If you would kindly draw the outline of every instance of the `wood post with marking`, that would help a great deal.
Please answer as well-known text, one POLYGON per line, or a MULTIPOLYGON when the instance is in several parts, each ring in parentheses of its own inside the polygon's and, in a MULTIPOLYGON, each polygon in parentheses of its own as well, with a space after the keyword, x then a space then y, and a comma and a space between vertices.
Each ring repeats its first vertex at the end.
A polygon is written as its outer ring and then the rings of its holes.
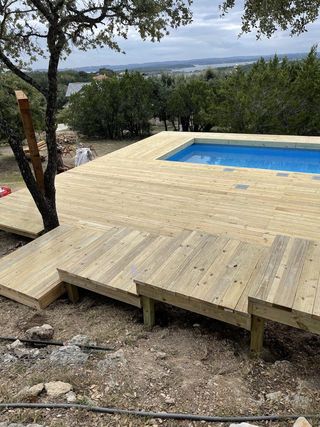
POLYGON ((155 304, 153 299, 143 296, 142 295, 143 314, 144 324, 147 328, 151 329, 154 326, 155 322, 155 310, 154 306, 155 304))
POLYGON ((24 130, 28 144, 29 148, 30 156, 37 184, 40 191, 44 194, 44 175, 40 156, 36 138, 34 129, 32 119, 29 102, 28 98, 24 92, 18 89, 15 93, 16 97, 19 107, 23 125, 24 130))
POLYGON ((261 355, 263 347, 264 329, 264 324, 265 322, 263 318, 252 315, 251 318, 251 334, 250 351, 250 355, 253 357, 258 357, 261 355))

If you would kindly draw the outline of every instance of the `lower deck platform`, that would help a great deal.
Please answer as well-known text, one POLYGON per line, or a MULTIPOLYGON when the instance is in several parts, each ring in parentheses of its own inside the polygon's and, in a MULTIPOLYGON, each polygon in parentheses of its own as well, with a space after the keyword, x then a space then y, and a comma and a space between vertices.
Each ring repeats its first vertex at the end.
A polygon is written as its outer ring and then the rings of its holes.
POLYGON ((51 232, 38 238, 43 230, 41 218, 27 189, 18 191, 0 200, 0 228, 36 239, 32 242, 0 260, 0 294, 35 308, 44 308, 66 291, 66 285, 85 288, 139 307, 146 301, 151 309, 150 301, 159 300, 245 328, 258 331, 256 335, 261 338, 261 319, 268 319, 320 333, 320 252, 318 243, 320 239, 320 175, 239 168, 168 162, 163 157, 200 137, 202 141, 215 139, 227 143, 244 140, 260 145, 273 143, 277 146, 319 146, 319 138, 260 135, 205 134, 169 132, 159 134, 59 175, 56 180, 57 204, 61 226, 51 232))
POLYGON ((144 294, 154 298, 246 329, 250 329, 250 316, 248 312, 248 296, 256 285, 256 276, 263 258, 268 252, 267 248, 216 235, 209 235, 205 233, 185 231, 174 237, 156 236, 130 229, 120 229, 116 232, 111 230, 81 252, 76 260, 71 260, 57 266, 61 281, 113 298, 141 307, 140 293, 143 286, 144 294))

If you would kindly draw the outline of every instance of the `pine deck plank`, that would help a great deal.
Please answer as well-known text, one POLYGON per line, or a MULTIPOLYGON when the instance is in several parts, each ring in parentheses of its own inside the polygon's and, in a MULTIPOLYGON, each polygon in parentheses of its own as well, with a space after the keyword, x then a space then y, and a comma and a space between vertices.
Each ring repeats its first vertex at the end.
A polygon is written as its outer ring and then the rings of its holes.
MULTIPOLYGON (((277 171, 236 168, 231 172, 224 172, 224 167, 170 162, 157 159, 171 151, 190 143, 194 137, 206 141, 214 139, 227 143, 244 140, 255 146, 270 141, 276 146, 299 146, 312 147, 319 143, 319 138, 309 137, 218 134, 176 133, 169 132, 158 134, 58 176, 56 181, 58 210, 63 223, 73 224, 86 222, 106 226, 116 224, 120 226, 129 226, 157 234, 178 235, 183 229, 196 230, 211 234, 222 233, 226 236, 244 241, 271 246, 275 235, 279 234, 308 239, 320 239, 320 226, 318 220, 320 213, 320 182, 310 174, 290 173, 285 178, 277 176, 277 171), (234 188, 239 183, 249 184, 245 191, 234 188), (87 194, 82 198, 77 194, 87 194)), ((0 200, 0 228, 33 237, 37 236, 42 230, 41 219, 27 190, 21 190, 0 200)))
MULTIPOLYGON (((105 234, 95 241, 79 254, 77 260, 69 260, 57 266, 61 280, 76 286, 81 287, 124 302, 140 307, 141 305, 140 298, 137 294, 135 285, 132 278, 143 268, 148 258, 148 267, 158 266, 159 259, 159 249, 168 248, 172 242, 171 238, 163 236, 156 236, 146 232, 137 230, 130 228, 121 228, 105 234)), ((177 246, 180 241, 178 238, 177 246)))
POLYGON ((320 275, 320 244, 317 242, 310 242, 306 255, 304 264, 300 279, 300 281, 295 298, 293 306, 293 311, 300 312, 304 313, 311 316, 314 311, 314 307, 317 307, 316 299, 317 291, 319 285, 320 275))
POLYGON ((64 260, 76 257, 78 252, 102 235, 102 230, 95 230, 91 228, 79 227, 75 227, 63 225, 44 235, 4 257, 0 259, 0 294, 16 301, 30 306, 36 308, 44 308, 60 296, 65 290, 62 282, 59 277, 57 270, 57 265, 64 260))

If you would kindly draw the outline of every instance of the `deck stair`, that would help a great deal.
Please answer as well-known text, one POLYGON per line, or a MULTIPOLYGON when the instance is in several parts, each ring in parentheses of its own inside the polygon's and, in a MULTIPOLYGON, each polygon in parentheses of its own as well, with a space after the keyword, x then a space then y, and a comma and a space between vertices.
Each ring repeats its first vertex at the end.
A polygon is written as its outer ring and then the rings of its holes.
POLYGON ((103 234, 102 230, 85 227, 74 227, 67 225, 62 225, 57 228, 0 259, 0 295, 4 296, 34 308, 40 309, 44 308, 65 292, 64 286, 62 284, 56 269, 57 264, 68 259, 76 258, 78 252, 103 234))
POLYGON ((137 294, 136 287, 133 280, 139 272, 152 262, 157 264, 162 262, 162 259, 158 257, 158 251, 167 248, 174 247, 179 244, 180 240, 175 240, 166 236, 159 236, 135 229, 123 227, 114 227, 104 234, 81 252, 76 259, 70 259, 65 262, 60 262, 57 266, 61 281, 92 291, 105 296, 119 300, 141 308, 140 298, 137 294))

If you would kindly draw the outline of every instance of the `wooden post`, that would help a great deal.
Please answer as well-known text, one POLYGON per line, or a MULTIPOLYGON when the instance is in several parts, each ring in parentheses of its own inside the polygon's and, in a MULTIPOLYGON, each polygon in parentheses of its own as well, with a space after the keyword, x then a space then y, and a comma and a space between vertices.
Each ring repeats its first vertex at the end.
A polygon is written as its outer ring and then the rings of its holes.
POLYGON ((251 334, 250 353, 251 357, 259 357, 261 354, 263 348, 264 326, 264 319, 253 315, 251 317, 251 334))
POLYGON ((19 90, 15 92, 16 98, 18 103, 22 120, 24 130, 28 144, 30 153, 31 160, 33 167, 36 180, 39 190, 44 194, 44 175, 41 160, 37 143, 34 129, 32 119, 30 108, 29 101, 27 97, 23 91, 19 90))
POLYGON ((75 303, 79 301, 79 292, 77 287, 73 285, 68 283, 67 285, 66 283, 66 288, 69 300, 73 303, 75 303))
POLYGON ((145 326, 150 329, 154 326, 155 322, 155 317, 154 300, 150 298, 143 296, 142 297, 143 312, 144 324, 145 326))

